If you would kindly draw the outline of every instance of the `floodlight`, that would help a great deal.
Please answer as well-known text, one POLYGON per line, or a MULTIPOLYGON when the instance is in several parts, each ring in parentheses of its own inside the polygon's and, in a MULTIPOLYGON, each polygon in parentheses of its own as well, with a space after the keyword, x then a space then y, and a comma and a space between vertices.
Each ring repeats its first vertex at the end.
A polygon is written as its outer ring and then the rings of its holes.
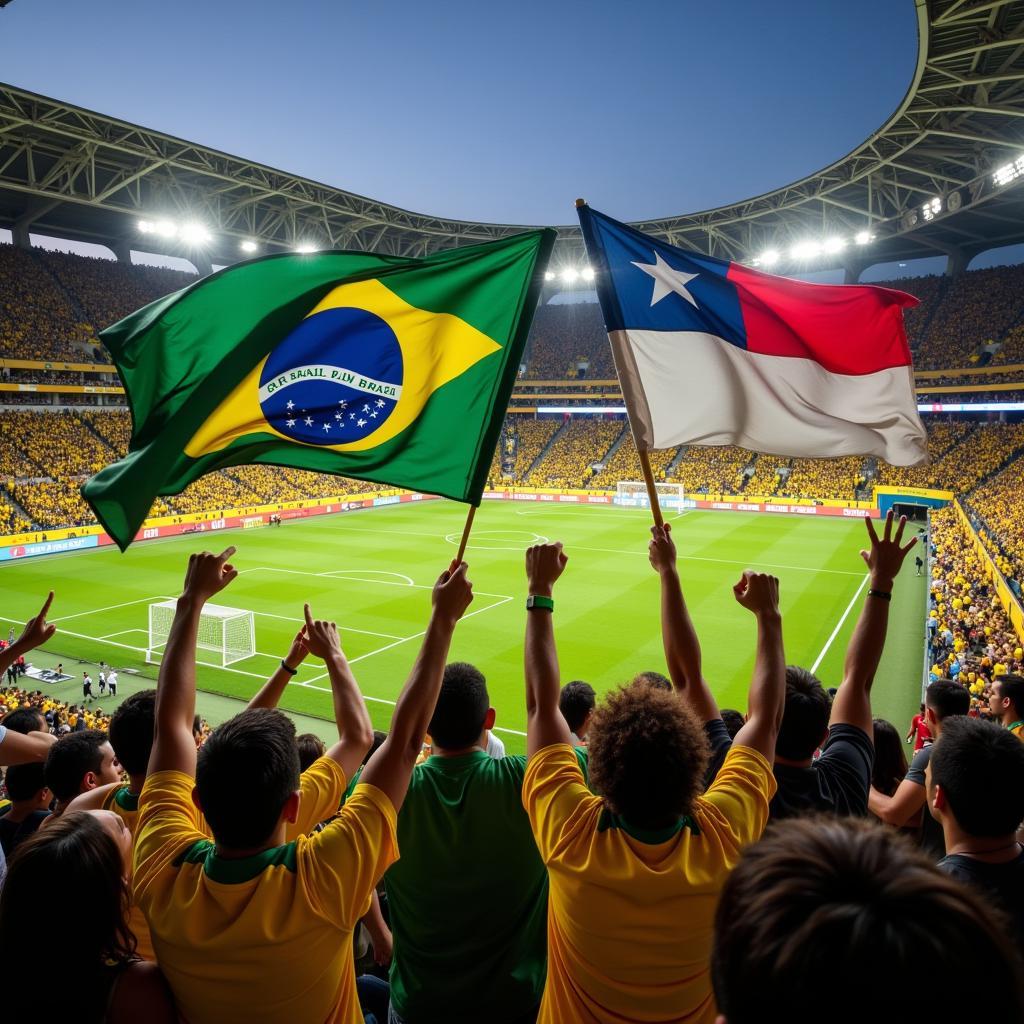
POLYGON ((771 266, 777 263, 780 258, 780 253, 774 249, 769 249, 762 254, 759 262, 765 266, 771 266))
POLYGON ((938 197, 934 197, 922 206, 922 214, 925 221, 930 221, 942 211, 942 200, 938 197))
POLYGON ((1006 185, 1024 175, 1024 154, 1015 160, 1000 167, 993 174, 993 183, 998 187, 1006 185))
POLYGON ((301 242, 296 245, 294 251, 301 254, 309 254, 317 251, 317 247, 313 244, 308 242, 301 242))
POLYGON ((823 248, 826 253, 832 254, 840 252, 844 249, 847 243, 845 239, 838 237, 832 237, 825 240, 823 244, 823 248))
POLYGON ((810 240, 806 240, 796 244, 791 248, 790 253, 791 257, 796 260, 808 260, 819 254, 821 247, 817 242, 810 240))
POLYGON ((575 268, 567 267, 561 271, 561 281, 566 284, 571 284, 575 283, 579 276, 578 272, 575 268))
POLYGON ((866 245, 873 239, 873 235, 868 230, 863 230, 856 233, 854 240, 857 245, 866 245))
POLYGON ((203 225, 197 222, 193 221, 183 224, 180 230, 180 237, 187 245, 198 246, 203 245, 211 241, 212 237, 208 229, 203 225))
POLYGON ((151 233, 154 229, 153 224, 147 220, 140 220, 137 225, 138 231, 141 233, 151 233))
POLYGON ((174 237, 177 233, 177 227, 171 220, 163 219, 153 223, 153 229, 155 233, 165 237, 174 237))
POLYGON ((240 242, 240 249, 244 252, 249 253, 253 253, 257 251, 258 247, 256 242, 250 239, 245 239, 240 242))
POLYGON ((581 273, 583 280, 588 281, 593 281, 595 276, 594 270, 588 266, 583 269, 581 273))
POLYGON ((549 270, 545 272, 544 279, 547 281, 553 281, 556 277, 555 273, 549 270))

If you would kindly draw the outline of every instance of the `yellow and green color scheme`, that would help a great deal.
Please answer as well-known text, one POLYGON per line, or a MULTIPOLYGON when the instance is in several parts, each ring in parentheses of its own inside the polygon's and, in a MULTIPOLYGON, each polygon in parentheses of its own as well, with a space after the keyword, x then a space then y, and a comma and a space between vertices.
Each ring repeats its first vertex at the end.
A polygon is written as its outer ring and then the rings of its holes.
POLYGON ((526 339, 555 232, 545 229, 413 260, 344 251, 273 256, 233 266, 141 309, 100 335, 123 380, 132 412, 133 432, 128 457, 105 468, 83 486, 83 495, 123 551, 140 528, 156 496, 177 494, 198 477, 221 468, 250 463, 277 464, 433 492, 457 500, 478 503, 526 339))

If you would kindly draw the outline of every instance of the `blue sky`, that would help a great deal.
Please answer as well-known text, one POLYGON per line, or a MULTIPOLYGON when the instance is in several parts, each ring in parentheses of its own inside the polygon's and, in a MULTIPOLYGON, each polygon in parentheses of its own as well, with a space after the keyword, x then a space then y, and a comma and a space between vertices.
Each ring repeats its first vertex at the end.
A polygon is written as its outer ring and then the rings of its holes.
POLYGON ((589 3, 527 0, 501 4, 446 0, 437 3, 267 2, 260 0, 184 0, 171 4, 118 0, 89 4, 76 0, 16 0, 0 12, 1 76, 14 84, 421 212, 454 217, 523 223, 570 223, 577 194, 621 220, 690 212, 757 194, 788 183, 844 155, 887 118, 907 90, 916 57, 916 27, 912 0, 812 0, 645 0, 589 3))

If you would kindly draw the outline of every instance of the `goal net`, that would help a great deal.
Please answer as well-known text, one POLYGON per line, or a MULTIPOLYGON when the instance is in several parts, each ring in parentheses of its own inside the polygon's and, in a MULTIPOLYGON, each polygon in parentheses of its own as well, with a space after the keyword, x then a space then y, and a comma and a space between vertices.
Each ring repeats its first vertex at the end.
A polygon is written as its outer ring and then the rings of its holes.
MULTIPOLYGON (((214 656, 211 660, 197 654, 197 662, 224 667, 253 656, 255 652, 254 615, 252 611, 208 604, 202 610, 199 625, 197 648, 199 652, 208 652, 214 656)), ((177 601, 168 600, 149 605, 148 644, 146 654, 147 664, 162 658, 176 610, 177 601)))
MULTIPOLYGON (((643 481, 618 481, 613 504, 625 507, 650 508, 650 502, 646 485, 643 481)), ((678 510, 696 507, 694 502, 685 498, 684 488, 682 484, 657 482, 655 486, 659 504, 663 509, 678 510)))

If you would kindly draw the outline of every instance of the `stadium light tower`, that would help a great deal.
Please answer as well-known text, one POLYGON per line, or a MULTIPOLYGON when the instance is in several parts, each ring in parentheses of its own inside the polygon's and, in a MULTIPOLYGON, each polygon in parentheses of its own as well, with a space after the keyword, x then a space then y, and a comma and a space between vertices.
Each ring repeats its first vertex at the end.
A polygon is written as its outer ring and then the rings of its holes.
POLYGON ((212 236, 209 230, 199 222, 193 221, 185 223, 180 229, 179 234, 180 239, 187 245, 195 247, 200 247, 205 245, 212 241, 212 236))
POLYGON ((301 254, 310 254, 317 251, 317 247, 315 244, 308 242, 301 242, 295 245, 294 252, 301 254))
POLYGON ((254 240, 248 239, 240 241, 240 247, 241 251, 248 254, 254 253, 259 249, 257 244, 254 240))
POLYGON ((574 284, 577 280, 579 276, 579 272, 574 268, 570 267, 566 267, 561 272, 560 276, 563 283, 569 285, 574 284))

